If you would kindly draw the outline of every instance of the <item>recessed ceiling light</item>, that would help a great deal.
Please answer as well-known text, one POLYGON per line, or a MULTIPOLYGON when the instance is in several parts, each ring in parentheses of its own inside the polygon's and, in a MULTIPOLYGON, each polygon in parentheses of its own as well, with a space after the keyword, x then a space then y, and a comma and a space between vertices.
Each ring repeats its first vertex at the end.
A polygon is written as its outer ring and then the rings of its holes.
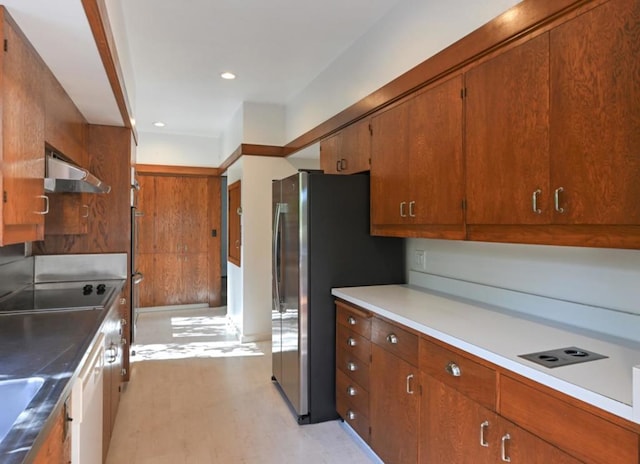
POLYGON ((234 73, 228 72, 224 72, 219 76, 224 79, 231 80, 236 78, 236 76, 234 73))
POLYGON ((156 127, 162 128, 160 127, 165 127, 165 123, 161 121, 157 121, 152 124, 156 127))

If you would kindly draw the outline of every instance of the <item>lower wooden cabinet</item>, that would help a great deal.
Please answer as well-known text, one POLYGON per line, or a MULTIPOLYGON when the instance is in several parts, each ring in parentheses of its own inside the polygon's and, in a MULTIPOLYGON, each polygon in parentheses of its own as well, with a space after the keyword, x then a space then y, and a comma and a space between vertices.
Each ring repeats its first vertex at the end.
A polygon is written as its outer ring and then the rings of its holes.
POLYGON ((358 432, 385 463, 460 464, 512 463, 520 464, 640 464, 640 427, 470 354, 396 323, 379 317, 344 302, 337 301, 337 408, 340 416, 358 432), (370 361, 363 360, 370 352, 370 361))
POLYGON ((505 462, 533 464, 577 464, 581 462, 527 431, 503 418, 494 412, 483 407, 463 394, 426 374, 421 373, 421 384, 423 388, 423 396, 420 409, 420 463, 484 464, 505 462))
POLYGON ((49 433, 34 459, 32 464, 67 464, 71 463, 71 438, 69 418, 67 412, 68 399, 64 403, 57 413, 53 427, 49 433))
POLYGON ((416 462, 418 454, 418 411, 419 401, 418 372, 417 368, 373 343, 370 382, 370 405, 371 447, 386 464, 400 464, 416 462))

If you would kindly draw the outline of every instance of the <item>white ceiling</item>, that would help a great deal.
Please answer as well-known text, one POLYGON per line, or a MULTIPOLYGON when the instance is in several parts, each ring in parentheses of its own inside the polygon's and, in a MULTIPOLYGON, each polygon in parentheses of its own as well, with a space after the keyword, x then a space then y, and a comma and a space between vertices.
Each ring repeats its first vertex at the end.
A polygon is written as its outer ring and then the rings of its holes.
MULTIPOLYGON (((135 84, 129 82, 137 128, 143 132, 160 131, 151 124, 159 119, 167 124, 162 132, 214 137, 220 136, 243 101, 285 105, 350 45, 395 5, 399 0, 194 0, 180 2, 173 0, 110 0, 110 14, 114 12, 114 30, 121 48, 128 44, 128 50, 120 50, 126 79, 135 79, 135 84), (229 69, 239 76, 235 81, 223 81, 218 74, 229 69)), ((90 123, 122 124, 87 22, 80 0, 2 0, 9 11, 65 88, 90 123)))

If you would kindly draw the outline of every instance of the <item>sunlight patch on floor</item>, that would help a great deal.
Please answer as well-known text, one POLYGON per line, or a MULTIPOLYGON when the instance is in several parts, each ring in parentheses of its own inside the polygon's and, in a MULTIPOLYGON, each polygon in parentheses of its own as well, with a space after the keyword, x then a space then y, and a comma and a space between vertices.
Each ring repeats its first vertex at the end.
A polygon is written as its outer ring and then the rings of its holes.
POLYGON ((149 313, 144 315, 145 323, 141 328, 137 343, 132 346, 131 362, 184 359, 191 358, 219 358, 264 356, 264 352, 254 343, 240 343, 237 339, 234 331, 224 314, 203 314, 201 310, 187 315, 171 316, 167 318, 157 314, 149 313))
POLYGON ((154 360, 170 360, 192 358, 210 358, 233 357, 260 356, 264 356, 264 352, 254 343, 248 343, 242 344, 237 341, 213 341, 209 342, 176 343, 160 344, 134 345, 135 355, 131 357, 131 363, 136 362, 154 360))

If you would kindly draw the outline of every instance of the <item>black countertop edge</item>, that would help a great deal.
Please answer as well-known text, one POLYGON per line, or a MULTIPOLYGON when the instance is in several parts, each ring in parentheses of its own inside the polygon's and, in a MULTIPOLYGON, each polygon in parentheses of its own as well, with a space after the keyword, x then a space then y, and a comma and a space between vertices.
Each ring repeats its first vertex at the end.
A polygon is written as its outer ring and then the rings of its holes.
MULTIPOLYGON (((22 414, 18 418, 9 432, 0 444, 0 463, 5 464, 22 464, 32 462, 52 429, 60 409, 71 393, 72 386, 80 371, 80 367, 86 362, 92 348, 97 341, 108 313, 114 308, 118 308, 115 304, 126 281, 118 280, 115 290, 105 305, 104 309, 40 313, 35 316, 45 317, 58 322, 56 328, 64 327, 64 331, 56 333, 56 338, 63 340, 78 330, 80 326, 75 324, 77 318, 81 318, 90 324, 90 329, 80 336, 76 334, 76 340, 65 348, 63 353, 45 353, 44 367, 30 374, 24 371, 19 374, 5 375, 0 371, 0 380, 8 380, 29 377, 41 377, 45 379, 44 384, 22 414)), ((0 317, 0 343, 3 336, 3 322, 11 318, 14 322, 31 317, 35 314, 13 314, 0 317)), ((4 362, 18 353, 4 352, 2 356, 4 362)))

